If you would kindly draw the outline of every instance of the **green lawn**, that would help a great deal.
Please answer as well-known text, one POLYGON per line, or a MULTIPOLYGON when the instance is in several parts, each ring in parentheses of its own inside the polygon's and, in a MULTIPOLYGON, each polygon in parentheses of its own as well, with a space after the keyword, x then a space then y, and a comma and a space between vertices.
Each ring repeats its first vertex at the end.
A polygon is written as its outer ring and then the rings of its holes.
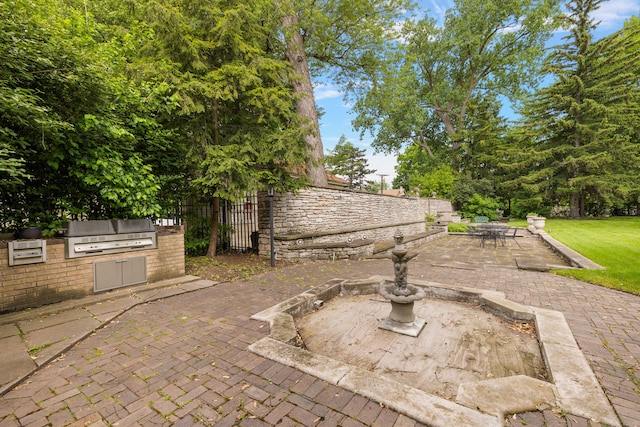
POLYGON ((640 217, 617 217, 599 220, 580 220, 546 219, 545 231, 557 240, 606 268, 602 271, 586 270, 562 270, 555 273, 612 288, 618 289, 640 295, 640 217))

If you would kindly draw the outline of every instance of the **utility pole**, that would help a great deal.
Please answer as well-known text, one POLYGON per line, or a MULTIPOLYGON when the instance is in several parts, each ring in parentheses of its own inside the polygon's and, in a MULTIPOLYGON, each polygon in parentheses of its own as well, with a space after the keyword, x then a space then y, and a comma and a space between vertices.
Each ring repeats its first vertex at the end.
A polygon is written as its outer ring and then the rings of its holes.
POLYGON ((383 194, 384 184, 384 177, 389 175, 387 174, 378 174, 376 175, 380 176, 381 183, 380 194, 383 194))

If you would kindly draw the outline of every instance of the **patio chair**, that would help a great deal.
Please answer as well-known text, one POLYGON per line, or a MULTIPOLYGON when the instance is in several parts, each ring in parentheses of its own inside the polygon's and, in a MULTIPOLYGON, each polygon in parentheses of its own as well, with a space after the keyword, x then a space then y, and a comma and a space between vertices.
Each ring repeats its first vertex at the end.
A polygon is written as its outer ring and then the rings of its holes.
POLYGON ((506 244, 506 239, 513 239, 516 244, 517 244, 520 249, 521 247, 519 243, 516 238, 517 237, 517 233, 519 229, 516 227, 510 227, 504 235, 502 236, 503 240, 503 244, 506 244))
POLYGON ((483 242, 483 233, 473 226, 469 226, 467 231, 467 235, 474 239, 480 240, 482 246, 483 242))
POLYGON ((489 223, 489 220, 487 216, 475 216, 474 221, 474 223, 489 223))

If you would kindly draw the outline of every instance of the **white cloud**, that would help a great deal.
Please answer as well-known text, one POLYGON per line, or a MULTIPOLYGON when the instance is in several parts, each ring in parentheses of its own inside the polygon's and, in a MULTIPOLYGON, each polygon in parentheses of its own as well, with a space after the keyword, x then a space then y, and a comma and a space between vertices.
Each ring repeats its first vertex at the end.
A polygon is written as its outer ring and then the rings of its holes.
POLYGON ((336 87, 332 85, 323 84, 319 84, 314 87, 314 98, 317 100, 329 99, 342 97, 343 95, 341 91, 336 87))
POLYGON ((621 28, 625 20, 635 15, 640 15, 640 1, 636 0, 610 0, 602 3, 601 4, 599 9, 593 13, 593 17, 596 22, 601 22, 600 26, 604 29, 621 28))

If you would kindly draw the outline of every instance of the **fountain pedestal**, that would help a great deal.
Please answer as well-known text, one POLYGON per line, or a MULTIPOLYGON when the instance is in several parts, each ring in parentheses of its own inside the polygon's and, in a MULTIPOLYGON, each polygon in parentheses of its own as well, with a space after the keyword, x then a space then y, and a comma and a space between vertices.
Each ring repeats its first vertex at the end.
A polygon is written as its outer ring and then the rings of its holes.
POLYGON ((416 316, 414 312, 414 302, 419 300, 425 297, 424 291, 420 288, 408 284, 408 288, 415 293, 407 296, 397 296, 392 293, 394 284, 380 287, 380 294, 391 302, 391 312, 388 318, 382 321, 378 326, 379 328, 406 335, 417 337, 424 327, 427 322, 423 319, 416 316))
POLYGON ((389 317, 379 324, 379 328, 415 337, 421 332, 427 321, 415 316, 414 309, 414 302, 424 298, 425 294, 422 288, 407 284, 407 262, 414 256, 407 256, 408 252, 404 248, 402 244, 403 240, 403 235, 398 231, 394 236, 396 246, 392 253, 392 259, 394 263, 395 282, 391 284, 382 283, 379 292, 382 296, 390 301, 392 309, 389 317))

